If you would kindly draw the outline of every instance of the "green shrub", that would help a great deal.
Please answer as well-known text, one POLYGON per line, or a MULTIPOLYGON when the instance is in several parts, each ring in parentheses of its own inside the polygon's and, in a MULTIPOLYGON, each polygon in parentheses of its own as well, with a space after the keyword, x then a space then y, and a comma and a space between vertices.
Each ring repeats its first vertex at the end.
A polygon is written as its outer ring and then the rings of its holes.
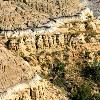
POLYGON ((72 100, 92 100, 90 98, 92 97, 91 88, 88 84, 85 84, 81 85, 78 89, 74 90, 75 91, 71 94, 73 95, 72 100))
POLYGON ((85 68, 82 69, 82 74, 86 77, 91 79, 97 82, 100 82, 100 62, 96 61, 93 61, 95 62, 88 64, 90 63, 87 63, 85 68))
POLYGON ((64 78, 62 78, 58 77, 54 79, 52 83, 60 87, 63 87, 65 90, 66 86, 66 83, 65 85, 66 81, 64 78))
POLYGON ((60 86, 58 87, 63 87, 65 82, 65 78, 64 80, 65 76, 65 68, 64 70, 65 64, 57 59, 56 59, 52 65, 52 69, 50 71, 49 76, 52 77, 52 80, 49 80, 56 85, 60 86))
POLYGON ((96 94, 94 96, 94 100, 100 100, 100 93, 96 94))
POLYGON ((65 64, 57 59, 56 59, 52 65, 51 74, 51 75, 55 77, 55 76, 62 77, 63 77, 63 75, 65 71, 64 70, 65 64))

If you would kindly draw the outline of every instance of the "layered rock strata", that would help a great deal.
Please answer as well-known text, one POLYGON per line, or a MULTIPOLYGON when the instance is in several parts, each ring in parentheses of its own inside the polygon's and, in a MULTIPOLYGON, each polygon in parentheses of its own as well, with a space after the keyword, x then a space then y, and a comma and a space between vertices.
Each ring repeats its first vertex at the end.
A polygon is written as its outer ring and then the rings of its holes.
POLYGON ((76 35, 76 36, 80 35, 80 39, 84 42, 84 36, 88 34, 99 34, 100 30, 100 20, 94 18, 93 14, 88 8, 84 10, 78 17, 66 18, 57 19, 55 25, 49 28, 38 28, 33 31, 31 28, 26 30, 14 31, 3 31, 2 30, 1 35, 7 38, 8 42, 8 48, 14 50, 19 50, 28 52, 36 54, 36 52, 41 52, 43 50, 48 51, 63 50, 66 48, 66 44, 71 41, 70 40, 69 36, 76 35), (59 24, 60 22, 60 26, 59 24))
MULTIPOLYGON (((18 7, 19 3, 17 2, 13 2, 9 1, 9 2, 5 1, 1 6, 1 29, 0 34, 1 38, 5 38, 6 42, 5 43, 7 48, 11 50, 18 51, 18 52, 22 57, 25 56, 35 55, 36 59, 40 61, 40 63, 42 62, 44 58, 42 57, 40 53, 45 52, 52 52, 59 51, 63 53, 63 58, 64 60, 64 56, 68 56, 64 54, 64 52, 68 51, 66 50, 71 48, 71 41, 81 41, 81 43, 85 43, 86 42, 84 37, 88 34, 91 35, 96 35, 100 33, 100 20, 96 19, 93 15, 93 12, 89 10, 89 8, 82 9, 84 8, 81 4, 80 4, 77 9, 79 10, 77 11, 76 9, 68 14, 66 10, 66 3, 61 3, 61 5, 59 0, 59 6, 63 6, 63 4, 65 8, 61 7, 60 12, 55 12, 57 6, 56 5, 57 2, 55 2, 51 0, 50 1, 46 0, 42 3, 42 1, 41 0, 28 3, 28 2, 24 0, 25 1, 20 1, 20 7, 18 7), (50 2, 51 6, 55 6, 54 10, 50 8, 47 7, 48 11, 45 11, 45 9, 40 10, 41 6, 43 9, 45 4, 49 5, 50 2), (5 5, 8 5, 7 7, 10 7, 8 4, 10 4, 12 8, 10 11, 6 8, 2 8, 7 6, 5 5), (27 3, 33 6, 27 6, 27 3), (20 19, 16 20, 17 16, 20 19), (74 15, 68 17, 67 15, 74 15), (25 4, 24 5, 21 3, 25 2, 25 4), (79 12, 78 14, 75 13, 77 12, 79 11, 79 12), (31 7, 36 7, 32 9, 31 7), (80 13, 80 9, 81 10, 83 11, 81 12, 80 13), (35 6, 40 6, 40 9, 39 7, 35 6), (54 17, 57 16, 58 18, 54 17), (62 13, 60 13, 61 10, 62 13), (34 11, 35 8, 35 13, 34 11), (30 16, 25 16, 28 15, 30 16), (81 5, 81 9, 80 6, 81 5)), ((16 99, 21 100, 19 99, 26 100, 61 100, 63 96, 61 96, 56 88, 50 85, 51 86, 49 89, 49 83, 45 80, 38 81, 33 79, 33 80, 28 82, 24 82, 23 81, 27 80, 32 78, 35 72, 34 71, 30 66, 31 65, 27 65, 28 63, 27 64, 23 66, 23 65, 22 61, 20 65, 18 65, 18 70, 14 69, 17 68, 15 63, 14 66, 10 68, 9 66, 6 67, 5 65, 1 67, 1 88, 2 86, 1 92, 8 91, 4 93, 1 93, 0 100, 14 100, 16 99), (9 68, 12 70, 8 77, 8 72, 4 69, 9 68), (13 80, 13 76, 9 76, 12 72, 15 76, 13 80), (5 80, 11 80, 11 84, 10 82, 6 83, 5 80), (22 84, 16 84, 20 82, 23 82, 22 84), (15 87, 11 87, 9 86, 15 85, 16 83, 15 87), (22 66, 23 67, 19 68, 21 64, 22 66), (16 78, 16 73, 18 74, 16 78), (50 90, 50 92, 47 91, 50 90), (24 67, 25 69, 22 68, 24 67), (43 92, 46 91, 45 93, 43 92)), ((6 62, 10 63, 11 62, 7 61, 11 57, 6 57, 6 56, 7 54, 6 50, 3 47, 3 51, 0 52, 5 52, 6 55, 4 55, 2 55, 1 62, 2 63, 6 62), (4 56, 7 58, 5 61, 2 61, 2 58, 4 58, 4 56)), ((15 57, 11 56, 15 60, 12 62, 17 62, 15 57)), ((8 53, 12 55, 14 55, 9 51, 8 53)), ((20 57, 19 63, 22 59, 20 57)), ((67 0, 61 0, 64 2, 67 0)), ((76 8, 77 4, 77 2, 75 6, 76 8)), ((62 100, 67 100, 64 96, 65 99, 62 100)), ((69 2, 72 0, 68 0, 69 2)))
POLYGON ((64 16, 71 16, 75 15, 75 14, 80 12, 85 7, 81 4, 80 0, 57 0, 59 1, 53 0, 40 0, 36 1, 38 0, 27 1, 23 0, 25 1, 18 1, 20 0, 16 1, 9 0, 7 1, 1 1, 0 4, 0 29, 3 30, 8 30, 21 29, 25 29, 29 27, 39 27, 43 25, 43 24, 48 22, 49 20, 50 22, 50 19, 56 18, 64 16))
POLYGON ((46 80, 41 78, 40 76, 36 75, 32 80, 24 83, 20 83, 13 87, 7 89, 7 91, 0 95, 0 100, 68 100, 68 98, 64 96, 65 95, 61 93, 63 92, 61 91, 56 87, 46 80))

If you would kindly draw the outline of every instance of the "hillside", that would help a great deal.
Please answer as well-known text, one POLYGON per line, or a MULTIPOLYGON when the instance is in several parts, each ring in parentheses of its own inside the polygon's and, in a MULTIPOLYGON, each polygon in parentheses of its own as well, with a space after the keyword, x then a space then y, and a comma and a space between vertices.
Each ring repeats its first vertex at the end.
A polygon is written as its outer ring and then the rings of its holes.
POLYGON ((100 100, 100 33, 99 4, 99 0, 40 0, 6 0, 8 1, 1 0, 0 3, 0 100, 100 100))

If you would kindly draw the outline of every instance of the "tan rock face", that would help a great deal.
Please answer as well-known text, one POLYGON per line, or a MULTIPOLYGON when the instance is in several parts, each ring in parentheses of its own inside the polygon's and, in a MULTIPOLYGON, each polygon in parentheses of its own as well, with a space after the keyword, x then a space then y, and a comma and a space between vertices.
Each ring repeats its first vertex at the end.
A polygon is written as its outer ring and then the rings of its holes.
POLYGON ((0 96, 0 100, 17 100, 15 99, 20 100, 20 99, 23 100, 68 100, 67 96, 66 98, 65 96, 60 89, 56 87, 46 80, 43 79, 41 80, 38 79, 39 77, 40 76, 33 78, 34 79, 30 81, 25 83, 19 84, 13 87, 12 87, 5 92, 1 95, 0 96))
MULTIPOLYGON (((61 61, 65 61, 67 60, 71 63, 75 61, 75 59, 78 59, 77 52, 76 55, 75 54, 70 52, 74 52, 73 48, 78 48, 75 50, 79 51, 78 46, 74 46, 78 43, 77 42, 82 44, 86 43, 85 36, 87 36, 87 34, 92 35, 100 33, 100 20, 94 18, 93 13, 88 9, 87 9, 76 16, 72 16, 74 15, 82 10, 84 7, 80 2, 79 0, 36 0, 28 1, 24 0, 20 1, 12 1, 8 0, 10 1, 4 1, 0 2, 0 27, 3 31, 1 32, 1 36, 2 36, 7 40, 5 45, 7 48, 1 45, 0 50, 0 92, 2 92, 6 91, 4 94, 2 93, 0 100, 16 100, 14 99, 21 100, 19 99, 26 100, 68 100, 63 95, 60 90, 55 87, 45 80, 38 81, 34 80, 30 82, 25 82, 22 81, 30 80, 34 75, 36 73, 40 71, 42 74, 41 69, 47 76, 48 74, 48 68, 44 68, 44 69, 39 66, 35 66, 35 67, 28 65, 30 64, 22 59, 23 58, 26 60, 31 60, 27 58, 29 57, 32 58, 34 65, 40 64, 44 64, 48 59, 51 63, 56 58, 60 60, 61 61), (17 56, 17 58, 10 50, 14 51, 15 52, 19 55, 22 57, 17 56), (66 18, 65 17, 56 19, 57 17, 61 17, 64 16, 71 16, 66 18), (69 50, 70 55, 68 59, 67 50, 69 50), (27 28, 30 27, 37 27, 33 32, 33 28, 27 28), (43 25, 46 27, 44 28, 38 26, 42 26, 43 25), (11 86, 16 84, 15 88, 11 86), (21 82, 24 82, 22 84, 17 84, 21 82), (14 30, 17 29, 19 30, 14 30), (9 50, 6 49, 8 48, 9 50)), ((94 37, 90 39, 92 43, 97 42, 97 41, 94 37)), ((84 48, 88 48, 87 47, 83 45, 84 48)), ((71 72, 72 69, 69 68, 71 72)), ((76 81, 75 77, 74 78, 76 81)))
POLYGON ((57 27, 54 32, 43 31, 42 32, 40 28, 40 32, 32 32, 31 30, 25 31, 19 31, 18 33, 16 32, 11 34, 13 35, 9 35, 9 31, 5 34, 3 34, 7 37, 8 41, 8 48, 12 50, 18 50, 19 52, 23 51, 26 56, 31 54, 35 54, 43 51, 48 52, 63 50, 66 48, 68 41, 70 42, 69 37, 69 36, 74 35, 78 36, 79 34, 79 38, 78 39, 82 40, 83 43, 85 43, 84 36, 90 33, 91 35, 94 34, 98 34, 100 30, 99 28, 100 26, 100 20, 94 19, 93 17, 93 19, 81 20, 81 19, 77 21, 72 20, 72 22, 68 23, 70 22, 66 22, 61 26, 57 27))
POLYGON ((29 27, 38 27, 42 25, 43 23, 47 23, 49 20, 50 22, 49 18, 55 18, 63 16, 71 16, 75 14, 80 12, 83 8, 83 5, 81 4, 79 0, 60 0, 56 1, 52 0, 43 0, 21 1, 19 3, 19 0, 18 1, 14 1, 11 0, 7 1, 1 1, 0 4, 0 28, 3 30, 8 30, 21 29, 25 29, 29 27))
POLYGON ((16 57, 13 53, 2 46, 1 48, 0 46, 0 91, 1 93, 7 89, 7 88, 23 81, 31 79, 34 75, 34 71, 32 71, 32 67, 26 62, 21 58, 20 57, 16 57))

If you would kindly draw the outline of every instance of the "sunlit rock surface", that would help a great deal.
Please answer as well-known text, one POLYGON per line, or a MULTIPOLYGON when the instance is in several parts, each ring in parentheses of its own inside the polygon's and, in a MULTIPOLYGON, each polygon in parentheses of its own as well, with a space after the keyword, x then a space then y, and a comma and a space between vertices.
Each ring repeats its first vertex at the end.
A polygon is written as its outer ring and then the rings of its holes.
POLYGON ((7 91, 0 95, 0 100, 17 100, 15 99, 20 100, 20 99, 23 100, 68 100, 67 96, 66 98, 65 96, 60 89, 56 87, 46 80, 41 78, 40 76, 36 75, 32 80, 24 83, 20 83, 13 87, 7 89, 7 91))
POLYGON ((84 7, 79 0, 66 0, 68 1, 64 0, 60 0, 56 1, 50 0, 40 0, 36 1, 38 0, 27 1, 23 0, 25 1, 19 1, 21 0, 15 1, 10 0, 6 1, 1 1, 0 4, 0 28, 3 30, 8 30, 21 29, 25 29, 29 27, 39 27, 43 25, 43 23, 47 23, 51 19, 60 17, 65 16, 70 16, 75 15, 75 14, 80 12, 80 11, 85 8, 84 7))
MULTIPOLYGON (((95 45, 99 45, 100 34, 100 24, 99 15, 99 11, 94 9, 97 1, 99 5, 99 0, 94 0, 96 1, 90 0, 80 0, 82 1, 76 0, 58 0, 60 1, 52 0, 38 0, 29 1, 25 0, 11 1, 5 1, 1 0, 0 3, 0 40, 4 39, 5 47, 1 45, 0 51, 1 55, 0 62, 1 62, 0 71, 0 90, 1 94, 0 96, 0 100, 14 100, 16 99, 21 100, 19 99, 26 100, 51 100, 63 100, 67 100, 68 99, 64 96, 63 96, 60 90, 47 81, 48 80, 43 79, 38 75, 34 78, 35 73, 36 74, 40 72, 41 70, 40 66, 37 66, 37 63, 42 63, 47 56, 51 60, 53 56, 54 58, 54 53, 51 58, 50 54, 54 52, 59 52, 61 55, 60 60, 62 60, 66 61, 67 56, 66 53, 69 48, 70 52, 72 49, 72 45, 76 44, 76 46, 78 41, 86 47, 84 48, 90 48, 85 46, 86 41, 86 36, 89 35, 94 35, 96 36, 98 40, 96 40, 93 36, 89 41, 95 45), (30 55, 35 57, 34 58, 34 66, 31 66, 28 62, 23 60, 24 58, 24 57, 29 57, 30 55), (17 52, 18 56, 18 58, 13 54, 17 54, 11 52, 17 52)), ((45 71, 44 69, 45 73, 47 73, 46 69, 45 71)), ((26 60, 30 60, 26 58, 25 59, 26 60)), ((73 56, 72 54, 70 58, 73 56)), ((70 60, 68 61, 72 63, 70 60)))

